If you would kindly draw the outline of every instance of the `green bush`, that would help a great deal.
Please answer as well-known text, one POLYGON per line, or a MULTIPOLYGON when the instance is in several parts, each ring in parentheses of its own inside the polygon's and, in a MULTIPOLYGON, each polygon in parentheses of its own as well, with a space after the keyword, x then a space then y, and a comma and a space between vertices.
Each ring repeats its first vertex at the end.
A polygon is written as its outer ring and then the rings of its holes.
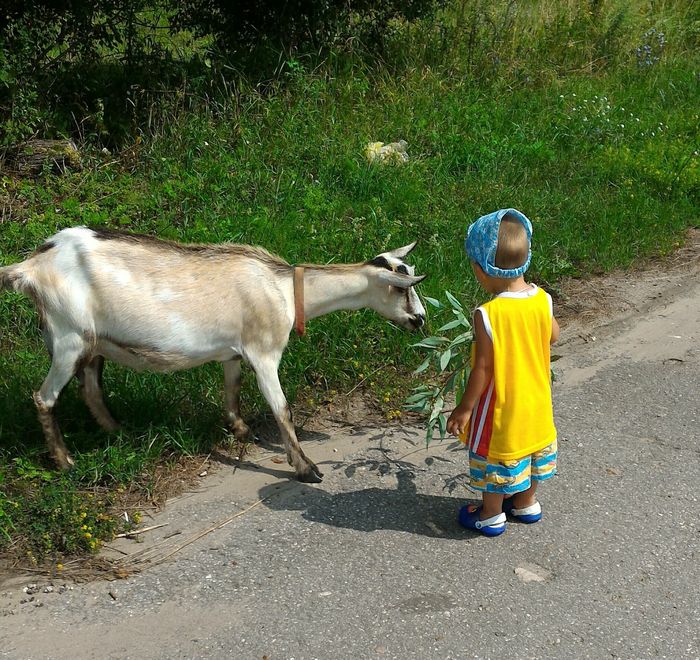
POLYGON ((173 21, 181 27, 194 30, 201 35, 210 35, 229 53, 259 51, 261 46, 271 45, 275 52, 299 49, 313 50, 324 49, 337 44, 342 38, 352 37, 364 39, 366 45, 381 46, 384 31, 392 20, 401 19, 411 21, 430 13, 439 4, 438 0, 346 0, 342 1, 314 0, 262 0, 230 3, 225 0, 187 0, 181 3, 173 21))
POLYGON ((125 526, 125 521, 120 521, 108 513, 113 497, 110 493, 97 494, 76 489, 76 484, 68 476, 44 469, 32 461, 18 456, 8 464, 0 466, 0 552, 10 547, 10 541, 21 544, 23 559, 33 562, 49 557, 57 558, 64 556, 96 552, 104 542, 112 539, 125 526))
MULTIPOLYGON (((39 0, 32 2, 9 0, 2 11, 5 21, 0 28, 0 150, 38 133, 43 137, 71 135, 117 147, 149 126, 155 109, 158 115, 168 105, 185 108, 200 104, 203 99, 227 90, 237 68, 245 67, 269 79, 280 64, 280 52, 295 52, 299 48, 327 50, 341 39, 361 36, 365 47, 379 48, 386 23, 399 17, 411 20, 428 13, 439 0, 354 0, 350 2, 329 2, 318 0, 227 2, 216 0, 191 0, 173 5, 162 0, 106 0, 98 3, 85 0, 39 0)), ((294 74, 295 60, 289 59, 288 70, 294 74)))

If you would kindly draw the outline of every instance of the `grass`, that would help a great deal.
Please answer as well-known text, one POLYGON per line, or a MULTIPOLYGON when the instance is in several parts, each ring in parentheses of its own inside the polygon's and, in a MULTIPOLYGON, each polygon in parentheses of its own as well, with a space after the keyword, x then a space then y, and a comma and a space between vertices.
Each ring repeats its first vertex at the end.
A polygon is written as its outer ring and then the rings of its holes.
MULTIPOLYGON (((360 261, 418 238, 417 273, 430 273, 419 292, 437 298, 447 288, 469 308, 480 298, 462 247, 466 226, 480 214, 511 205, 525 212, 535 224, 531 278, 555 290, 560 279, 628 267, 679 247, 687 227, 697 226, 700 186, 698 17, 692 14, 692 3, 596 2, 588 14, 572 8, 586 3, 533 3, 513 14, 506 2, 469 4, 473 13, 462 17, 462 3, 437 19, 412 26, 399 26, 382 64, 351 53, 335 54, 319 66, 300 56, 283 76, 261 91, 241 80, 224 87, 221 97, 186 112, 164 102, 153 110, 155 119, 116 157, 87 150, 87 167, 80 174, 29 181, 2 178, 3 221, 0 225, 0 261, 7 264, 22 258, 56 230, 77 224, 104 225, 186 241, 234 241, 260 244, 293 262, 360 261), (409 142, 410 161, 403 166, 370 167, 362 155, 367 141, 402 139, 409 142), (635 49, 653 25, 665 30, 667 44, 652 65, 640 64, 635 49)), ((2 294, 0 306, 0 549, 35 557, 92 549, 66 531, 89 491, 144 479, 162 457, 198 454, 221 440, 221 370, 217 364, 175 375, 136 374, 110 364, 105 373, 106 390, 116 417, 127 423, 127 430, 109 437, 96 427, 71 384, 59 402, 59 420, 78 462, 72 475, 57 475, 48 467, 31 397, 49 367, 30 303, 13 294, 2 294), (43 515, 61 499, 69 518, 43 515), (32 534, 20 533, 30 520, 40 520, 32 534)), ((362 382, 390 417, 396 416, 412 371, 423 358, 410 345, 416 339, 367 312, 337 314, 310 322, 306 339, 292 339, 281 366, 281 379, 289 399, 305 406, 362 382)), ((244 377, 244 413, 249 416, 266 410, 249 373, 244 377)), ((108 508, 104 498, 94 519, 108 508)))

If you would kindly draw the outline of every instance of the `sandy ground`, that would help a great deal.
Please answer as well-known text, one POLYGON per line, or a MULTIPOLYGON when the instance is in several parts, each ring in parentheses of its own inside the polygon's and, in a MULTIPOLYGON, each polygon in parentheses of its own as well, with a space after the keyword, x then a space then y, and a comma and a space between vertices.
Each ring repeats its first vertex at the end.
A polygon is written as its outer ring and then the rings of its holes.
POLYGON ((242 462, 228 461, 202 480, 200 490, 178 497, 143 525, 165 525, 144 535, 142 543, 119 538, 107 555, 120 565, 125 579, 81 584, 18 575, 0 586, 0 658, 451 658, 474 657, 700 657, 700 533, 696 485, 700 469, 700 274, 697 230, 685 251, 645 271, 567 284, 561 304, 566 322, 556 361, 555 409, 560 436, 560 476, 541 493, 546 519, 534 526, 512 524, 498 540, 474 536, 455 524, 456 510, 468 497, 463 449, 455 442, 435 443, 426 451, 420 427, 383 427, 374 423, 336 424, 322 418, 302 433, 303 448, 327 473, 322 485, 309 486, 294 482, 279 447, 267 445, 242 462))

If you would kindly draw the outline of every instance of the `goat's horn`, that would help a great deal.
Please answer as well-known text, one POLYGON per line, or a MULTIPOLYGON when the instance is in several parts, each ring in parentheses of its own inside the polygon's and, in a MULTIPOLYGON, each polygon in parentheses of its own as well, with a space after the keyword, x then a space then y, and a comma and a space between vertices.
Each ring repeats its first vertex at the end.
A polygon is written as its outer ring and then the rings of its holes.
POLYGON ((402 259, 410 253, 414 249, 417 244, 417 241, 414 242, 394 250, 387 252, 386 254, 395 258, 402 259))

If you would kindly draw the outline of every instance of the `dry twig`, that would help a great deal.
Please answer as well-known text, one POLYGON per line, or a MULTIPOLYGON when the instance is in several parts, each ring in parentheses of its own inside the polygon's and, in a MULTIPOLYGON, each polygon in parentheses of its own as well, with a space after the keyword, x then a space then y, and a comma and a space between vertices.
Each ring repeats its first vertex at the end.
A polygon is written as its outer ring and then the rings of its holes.
POLYGON ((167 525, 170 523, 163 523, 161 524, 155 525, 137 530, 134 530, 118 534, 113 538, 126 538, 138 535, 167 525))
POLYGON ((207 529, 193 536, 164 556, 157 560, 158 563, 164 561, 184 548, 202 537, 218 529, 220 529, 232 522, 236 518, 241 516, 268 499, 267 497, 259 500, 245 509, 207 529))

